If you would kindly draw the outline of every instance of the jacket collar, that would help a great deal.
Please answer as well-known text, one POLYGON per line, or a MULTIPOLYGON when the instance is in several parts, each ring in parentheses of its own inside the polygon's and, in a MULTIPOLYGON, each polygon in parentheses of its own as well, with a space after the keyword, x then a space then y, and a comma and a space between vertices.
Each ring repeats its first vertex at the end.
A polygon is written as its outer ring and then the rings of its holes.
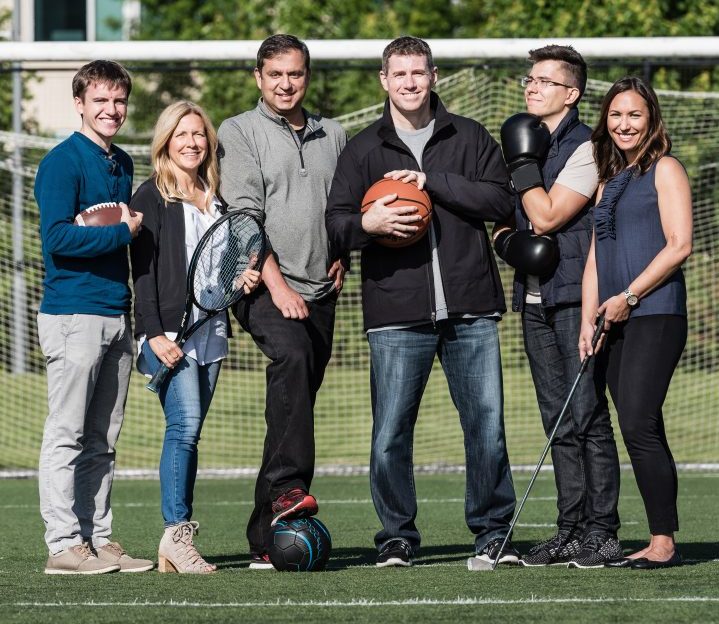
MULTIPOLYGON (((282 127, 289 125, 286 119, 270 110, 260 97, 256 109, 262 116, 282 127)), ((310 113, 306 109, 302 108, 303 115, 306 121, 306 135, 313 133, 322 128, 321 117, 310 113)))
MULTIPOLYGON (((433 90, 430 94, 430 109, 435 122, 433 136, 446 127, 452 125, 452 119, 438 95, 433 90)), ((390 110, 390 102, 388 97, 385 104, 380 126, 378 133, 383 140, 399 140, 396 131, 390 110)))
POLYGON ((568 133, 580 124, 578 108, 574 107, 567 113, 550 137, 550 148, 547 156, 550 157, 558 155, 559 144, 568 133))

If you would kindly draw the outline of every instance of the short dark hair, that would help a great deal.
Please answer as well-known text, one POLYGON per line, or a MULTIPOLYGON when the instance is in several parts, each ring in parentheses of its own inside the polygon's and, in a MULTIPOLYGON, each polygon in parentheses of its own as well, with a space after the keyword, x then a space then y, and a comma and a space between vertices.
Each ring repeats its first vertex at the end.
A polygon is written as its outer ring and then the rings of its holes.
POLYGON ((672 144, 663 121, 660 107, 656 94, 651 86, 637 76, 628 76, 618 80, 612 85, 602 101, 600 116, 591 137, 595 158, 598 168, 600 181, 604 182, 618 174, 628 164, 625 154, 616 146, 607 128, 607 120, 612 102, 617 95, 629 91, 636 92, 646 103, 649 114, 647 135, 638 148, 637 164, 641 173, 645 173, 655 163, 670 152, 672 144))
POLYGON ((73 78, 72 85, 73 97, 83 99, 85 92, 90 85, 95 83, 100 84, 108 84, 115 88, 123 88, 129 98, 132 87, 131 77, 125 68, 117 62, 105 60, 95 60, 81 67, 73 78))
POLYGON ((587 65, 582 55, 571 46, 567 46, 552 44, 534 50, 530 50, 528 60, 533 64, 543 61, 551 60, 561 62, 565 70, 580 93, 580 95, 575 104, 579 101, 584 93, 587 81, 587 65))
POLYGON ((298 50, 303 54, 305 67, 308 73, 310 70, 310 55, 309 50, 306 44, 295 36, 288 34, 276 34, 269 37, 263 41, 257 53, 256 65, 257 69, 261 71, 265 60, 269 59, 288 52, 292 50, 298 50))
POLYGON ((402 36, 389 43, 385 48, 382 55, 382 71, 387 74, 389 58, 393 55, 409 56, 413 55, 420 56, 425 56, 427 60, 428 69, 432 69, 434 65, 431 48, 425 41, 419 38, 410 36, 402 36))

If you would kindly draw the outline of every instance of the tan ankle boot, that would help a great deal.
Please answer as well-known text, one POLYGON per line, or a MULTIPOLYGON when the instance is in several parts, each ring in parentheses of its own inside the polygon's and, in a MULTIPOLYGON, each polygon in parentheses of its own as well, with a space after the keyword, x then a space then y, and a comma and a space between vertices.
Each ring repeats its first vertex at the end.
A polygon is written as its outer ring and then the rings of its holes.
POLYGON ((199 523, 195 521, 190 521, 166 528, 160 543, 158 553, 158 572, 163 573, 171 573, 176 572, 181 573, 204 574, 215 572, 216 566, 205 561, 196 549, 193 543, 193 536, 198 533, 199 523))

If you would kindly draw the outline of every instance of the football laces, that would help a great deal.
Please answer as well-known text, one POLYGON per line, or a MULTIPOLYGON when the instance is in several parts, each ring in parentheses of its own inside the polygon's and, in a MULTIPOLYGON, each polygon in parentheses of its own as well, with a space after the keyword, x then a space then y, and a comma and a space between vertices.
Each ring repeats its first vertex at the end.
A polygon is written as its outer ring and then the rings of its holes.
POLYGON ((84 212, 92 212, 103 209, 117 206, 117 202, 103 202, 94 205, 86 209, 84 212))

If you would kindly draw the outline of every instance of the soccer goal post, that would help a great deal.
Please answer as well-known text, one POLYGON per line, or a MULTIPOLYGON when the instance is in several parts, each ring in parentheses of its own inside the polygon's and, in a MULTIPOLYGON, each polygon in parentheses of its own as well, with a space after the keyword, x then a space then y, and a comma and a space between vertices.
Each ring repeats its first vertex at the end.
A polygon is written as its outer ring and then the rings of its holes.
MULTIPOLYGON (((666 87, 657 90, 677 157, 685 164, 692 184, 695 222, 694 252, 685 266, 689 300, 689 340, 664 406, 667 433, 676 461, 687 467, 719 466, 719 316, 714 302, 719 295, 719 92, 711 90, 719 48, 716 38, 659 38, 638 40, 510 40, 430 41, 441 75, 436 89, 452 112, 480 120, 496 138, 503 119, 524 109, 519 79, 526 70, 526 51, 547 43, 570 43, 589 58, 591 78, 579 109, 589 126, 596 122, 600 102, 611 81, 627 73, 644 73, 666 87)), ((24 83, 42 77, 32 88, 33 98, 23 102, 26 119, 41 127, 31 132, 8 128, 0 130, 0 261, 2 265, 0 309, 0 383, 4 389, 0 410, 0 469, 8 474, 35 469, 47 407, 44 361, 37 342, 35 319, 42 293, 43 270, 38 229, 38 210, 33 198, 34 177, 41 158, 69 131, 44 128, 28 113, 49 102, 55 109, 71 101, 69 81, 79 65, 91 58, 112 58, 127 62, 139 91, 131 97, 130 120, 117 141, 135 160, 135 187, 149 176, 149 130, 132 126, 133 115, 154 119, 172 95, 152 93, 163 75, 176 73, 179 81, 192 77, 192 92, 201 99, 208 84, 246 80, 259 42, 184 42, 96 43, 92 44, 0 44, 0 58, 19 64, 24 83), (22 345, 12 344, 18 314, 22 315, 22 345), (14 222, 22 244, 22 257, 18 257, 12 231, 14 222), (14 218, 11 180, 20 181, 14 218), (23 293, 13 286, 13 273, 22 273, 23 293), (25 353, 21 371, 17 366, 18 347, 25 353)), ((361 323, 359 261, 357 256, 338 305, 333 355, 315 407, 317 463, 319 471, 341 473, 367 470, 372 422, 369 387, 368 350, 361 323)), ((200 466, 206 472, 252 473, 260 463, 264 431, 265 360, 247 335, 236 328, 200 445, 200 466)), ((545 440, 522 340, 519 314, 508 312, 500 324, 508 450, 513 466, 533 464, 545 440)), ((415 461, 423 470, 461 470, 464 454, 460 425, 441 370, 437 362, 421 404, 414 445, 415 461)), ((156 396, 144 390, 144 378, 133 372, 116 466, 121 470, 156 472, 165 421, 156 396)), ((359 71, 352 62, 362 60, 367 67, 367 80, 375 80, 384 41, 337 42, 309 41, 316 82, 326 61, 334 72, 359 71)), ((368 105, 336 110, 334 116, 352 135, 381 115, 382 99, 380 90, 368 105)), ((506 299, 511 302, 512 271, 499 260, 506 299)), ((616 425, 621 458, 627 460, 616 425)))

